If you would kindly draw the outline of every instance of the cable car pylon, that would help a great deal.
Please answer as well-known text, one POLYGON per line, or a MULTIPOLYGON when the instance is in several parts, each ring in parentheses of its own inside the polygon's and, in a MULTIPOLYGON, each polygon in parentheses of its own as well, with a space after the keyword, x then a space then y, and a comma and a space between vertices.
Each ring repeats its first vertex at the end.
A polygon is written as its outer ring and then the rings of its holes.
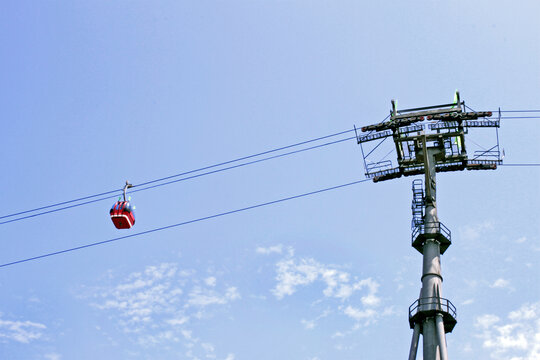
POLYGON ((459 92, 456 91, 454 103, 409 109, 397 110, 393 99, 389 121, 363 127, 361 131, 368 134, 357 136, 357 142, 361 145, 364 156, 365 176, 376 182, 398 178, 402 176, 424 175, 425 191, 421 179, 413 180, 412 223, 412 246, 423 255, 422 285, 419 297, 409 308, 409 324, 413 332, 409 356, 409 360, 415 360, 421 334, 423 339, 423 360, 448 360, 446 333, 451 333, 456 323, 456 308, 450 301, 442 296, 442 280, 440 257, 451 244, 451 231, 440 222, 437 213, 436 190, 436 173, 465 170, 492 170, 502 163, 499 149, 498 130, 500 123, 500 111, 498 120, 486 120, 492 116, 492 112, 466 112, 465 103, 460 100, 459 92), (474 151, 472 156, 468 155, 465 145, 465 136, 471 128, 490 128, 495 128, 497 135, 497 143, 487 150, 474 151), (385 160, 386 156, 375 162, 368 159, 382 144, 388 138, 392 138, 394 142, 391 151, 397 152, 397 166, 390 160, 385 160), (365 143, 374 144, 365 152, 363 147, 365 143))

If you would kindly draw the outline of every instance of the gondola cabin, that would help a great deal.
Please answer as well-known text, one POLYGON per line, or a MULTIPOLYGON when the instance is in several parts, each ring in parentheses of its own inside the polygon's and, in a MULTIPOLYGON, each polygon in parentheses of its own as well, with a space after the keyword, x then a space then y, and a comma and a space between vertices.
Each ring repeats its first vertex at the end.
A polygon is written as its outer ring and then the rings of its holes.
POLYGON ((132 227, 135 223, 134 211, 133 207, 129 201, 117 201, 112 207, 110 211, 110 216, 113 223, 117 229, 128 229, 132 227))

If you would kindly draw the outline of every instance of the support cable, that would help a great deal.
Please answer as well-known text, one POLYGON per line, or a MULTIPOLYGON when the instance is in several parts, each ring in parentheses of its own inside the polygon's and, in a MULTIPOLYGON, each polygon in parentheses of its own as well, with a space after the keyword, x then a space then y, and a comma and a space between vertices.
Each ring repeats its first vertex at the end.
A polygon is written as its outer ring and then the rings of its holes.
MULTIPOLYGON (((350 137, 305 148, 263 158, 231 166, 194 175, 146 187, 130 191, 128 194, 133 193, 167 185, 174 183, 192 179, 212 174, 257 163, 290 155, 315 149, 355 139, 357 137, 350 137)), ((113 195, 92 200, 46 211, 0 222, 0 225, 18 221, 43 215, 68 209, 117 197, 119 195, 113 195)))
MULTIPOLYGON (((501 110, 502 113, 508 112, 509 113, 518 113, 535 112, 540 112, 540 110, 501 110)), ((498 110, 494 110, 496 111, 491 111, 494 113, 498 112, 498 110)))
MULTIPOLYGON (((93 203, 108 199, 115 198, 122 189, 118 189, 91 195, 77 198, 27 210, 0 216, 0 220, 21 215, 27 214, 68 204, 77 203, 73 205, 63 207, 1 222, 0 225, 30 218, 93 203), (116 194, 110 196, 100 197, 111 194, 116 194), (88 201, 83 200, 95 199, 88 201), (101 197, 97 199, 94 198, 101 197)), ((346 134, 355 130, 351 129, 285 146, 250 155, 219 163, 180 173, 152 180, 134 185, 133 188, 141 187, 152 184, 206 170, 275 152, 302 145, 336 136, 346 134)), ((194 176, 164 183, 165 184, 156 185, 134 190, 130 192, 137 192, 197 177, 211 174, 275 158, 293 154, 297 152, 305 151, 332 144, 348 140, 353 138, 348 138, 334 142, 308 148, 260 160, 229 167, 222 169, 208 172, 194 176)), ((500 119, 540 119, 540 116, 504 116, 500 119)), ((540 112, 540 110, 501 110, 502 113, 531 113, 540 112)), ((469 106, 465 106, 473 111, 469 106)))
POLYGON ((499 164, 499 166, 508 166, 525 167, 531 167, 540 166, 540 163, 504 163, 503 164, 499 164))
POLYGON ((540 116, 502 116, 501 119, 540 119, 540 116))
POLYGON ((0 264, 0 268, 6 267, 22 263, 41 259, 65 253, 72 252, 92 247, 114 242, 125 239, 152 233, 172 228, 178 227, 219 217, 232 214, 254 209, 279 203, 295 199, 309 196, 358 184, 372 180, 370 179, 360 180, 309 192, 279 199, 250 206, 224 212, 208 216, 190 220, 170 225, 152 229, 133 234, 118 237, 102 241, 90 243, 83 245, 66 249, 43 254, 36 256, 18 260, 6 263, 0 264))
MULTIPOLYGON (((157 179, 134 185, 133 188, 139 187, 190 174, 202 171, 237 162, 283 150, 318 141, 352 132, 355 129, 352 129, 308 140, 285 146, 250 155, 223 162, 180 173, 157 179)), ((66 201, 59 202, 48 205, 14 213, 0 216, 0 219, 3 219, 16 216, 51 208, 72 203, 77 202, 115 193, 119 193, 123 189, 118 189, 82 197, 66 201)), ((116 197, 116 195, 96 200, 85 202, 80 205, 83 205, 99 201, 116 197)), ((73 205, 55 211, 71 208, 79 205, 73 205)), ((309 149, 313 149, 317 147, 307 148, 309 149)), ((287 154, 292 154, 296 152, 291 152, 287 154)), ((352 139, 351 137, 346 140, 352 139)), ((42 214, 48 213, 47 211, 42 214)))
MULTIPOLYGON (((540 110, 500 110, 500 112, 501 113, 540 113, 540 110)), ((499 118, 504 119, 540 119, 540 115, 536 116, 502 116, 499 118)), ((471 111, 476 112, 476 110, 475 110, 470 107, 466 105, 465 104, 465 108, 470 110, 471 111)), ((492 113, 498 113, 499 111, 499 110, 493 110, 492 113)))

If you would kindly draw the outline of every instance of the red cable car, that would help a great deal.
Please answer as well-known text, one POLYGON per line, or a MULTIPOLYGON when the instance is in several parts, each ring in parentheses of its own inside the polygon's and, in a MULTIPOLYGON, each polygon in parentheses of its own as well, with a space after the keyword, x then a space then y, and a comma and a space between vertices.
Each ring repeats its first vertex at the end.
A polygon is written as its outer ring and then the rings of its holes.
POLYGON ((126 181, 126 185, 124 187, 124 201, 117 201, 112 207, 110 211, 110 216, 113 223, 117 229, 128 229, 132 227, 135 223, 134 208, 126 198, 126 190, 133 186, 126 181))

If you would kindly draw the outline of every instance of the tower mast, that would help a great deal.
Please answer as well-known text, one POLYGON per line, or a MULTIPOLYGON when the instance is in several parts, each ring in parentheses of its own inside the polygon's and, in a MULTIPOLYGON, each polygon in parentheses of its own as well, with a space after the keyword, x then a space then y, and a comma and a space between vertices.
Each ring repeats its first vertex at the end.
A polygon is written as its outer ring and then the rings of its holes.
POLYGON ((413 332, 409 356, 409 360, 415 360, 421 334, 423 339, 423 360, 448 360, 448 354, 445 334, 451 332, 456 324, 456 309, 450 301, 442 296, 441 256, 451 244, 451 232, 439 220, 437 213, 436 188, 436 172, 468 170, 494 170, 501 162, 498 140, 496 145, 487 150, 475 152, 473 157, 468 157, 465 146, 465 136, 470 128, 500 127, 500 120, 486 120, 492 116, 492 112, 466 112, 464 103, 456 90, 454 103, 410 109, 397 110, 393 99, 389 121, 363 127, 361 131, 368 134, 357 136, 357 142, 361 144, 379 140, 369 155, 383 143, 387 138, 392 137, 397 155, 397 167, 392 166, 392 161, 367 162, 364 156, 367 177, 376 182, 388 180, 403 176, 424 175, 425 191, 422 187, 422 179, 413 180, 412 225, 412 246, 423 255, 423 260, 420 297, 409 307, 409 324, 413 332))

